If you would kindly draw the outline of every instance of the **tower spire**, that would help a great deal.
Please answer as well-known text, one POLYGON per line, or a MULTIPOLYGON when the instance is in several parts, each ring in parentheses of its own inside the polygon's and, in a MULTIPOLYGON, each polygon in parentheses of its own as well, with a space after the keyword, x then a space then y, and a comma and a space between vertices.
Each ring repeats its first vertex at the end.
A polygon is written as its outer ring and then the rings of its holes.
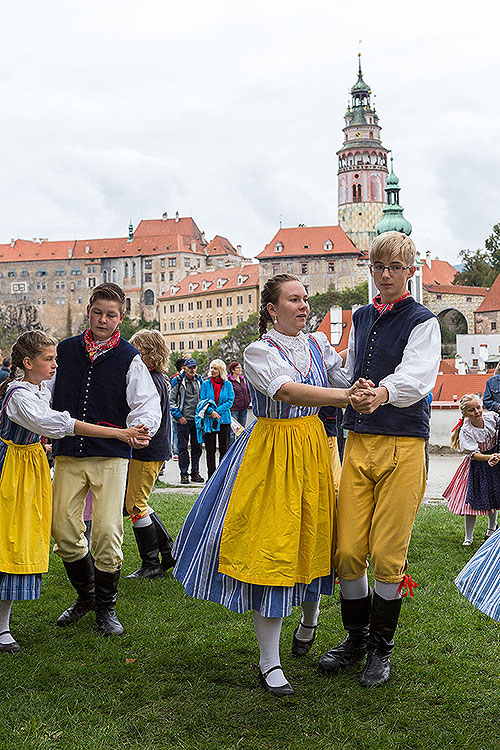
POLYGON ((376 234, 378 235, 388 231, 397 231, 405 234, 410 235, 412 231, 412 225, 403 215, 403 208, 399 203, 399 192, 400 194, 399 180, 395 174, 393 168, 393 157, 391 152, 391 172, 388 178, 386 190, 387 198, 387 203, 383 210, 383 217, 376 227, 376 234))

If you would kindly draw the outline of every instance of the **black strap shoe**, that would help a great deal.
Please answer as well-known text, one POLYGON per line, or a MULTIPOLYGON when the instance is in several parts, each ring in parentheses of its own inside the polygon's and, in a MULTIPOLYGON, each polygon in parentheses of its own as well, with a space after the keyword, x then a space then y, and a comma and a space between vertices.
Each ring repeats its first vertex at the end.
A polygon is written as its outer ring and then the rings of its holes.
POLYGON ((292 645, 291 650, 293 655, 297 657, 302 657, 308 653, 315 639, 316 634, 317 624, 314 626, 308 626, 300 622, 293 634, 292 641, 292 645), (301 640, 296 637, 299 627, 312 631, 312 635, 310 639, 306 641, 301 640))
POLYGON ((267 683, 266 678, 270 673, 278 669, 282 669, 281 665, 277 665, 272 667, 263 673, 259 667, 259 680, 262 686, 267 692, 276 697, 282 697, 294 695, 294 690, 288 681, 284 685, 278 686, 272 686, 267 683))

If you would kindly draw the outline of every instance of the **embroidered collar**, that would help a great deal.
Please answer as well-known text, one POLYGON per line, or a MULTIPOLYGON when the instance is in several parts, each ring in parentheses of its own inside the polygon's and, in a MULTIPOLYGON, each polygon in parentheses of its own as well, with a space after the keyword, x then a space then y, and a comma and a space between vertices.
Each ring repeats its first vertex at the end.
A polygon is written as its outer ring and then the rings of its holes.
POLYGON ((377 312, 381 315, 393 309, 396 304, 410 296, 410 292, 406 291, 401 297, 397 299, 390 303, 382 303, 380 294, 377 294, 373 299, 373 304, 377 312))
POLYGON ((301 332, 296 336, 289 336, 281 333, 272 328, 264 335, 269 337, 290 351, 294 351, 300 354, 305 354, 309 355, 309 344, 307 335, 301 332))

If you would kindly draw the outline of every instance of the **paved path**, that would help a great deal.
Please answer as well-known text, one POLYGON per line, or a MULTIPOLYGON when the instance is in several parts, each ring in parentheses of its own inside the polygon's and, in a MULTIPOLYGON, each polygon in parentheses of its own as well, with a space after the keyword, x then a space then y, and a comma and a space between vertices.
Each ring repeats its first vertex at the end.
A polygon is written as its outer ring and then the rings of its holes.
MULTIPOLYGON (((442 495, 443 491, 451 479, 463 457, 459 453, 451 455, 430 454, 429 475, 426 490, 424 497, 424 502, 431 503, 434 501, 441 502, 445 502, 442 495)), ((187 485, 180 485, 180 475, 177 461, 170 460, 166 465, 161 480, 170 485, 175 485, 175 491, 184 494, 197 494, 200 490, 202 486, 194 484, 187 485)), ((207 476, 205 450, 203 450, 200 466, 200 473, 205 479, 207 476)))

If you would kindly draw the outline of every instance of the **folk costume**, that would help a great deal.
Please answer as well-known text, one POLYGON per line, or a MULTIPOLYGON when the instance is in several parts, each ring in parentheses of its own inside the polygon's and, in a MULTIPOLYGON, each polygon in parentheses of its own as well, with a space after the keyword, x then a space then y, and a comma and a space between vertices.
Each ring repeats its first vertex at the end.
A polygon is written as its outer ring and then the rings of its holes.
MULTIPOLYGON (((124 631, 114 612, 122 556, 123 522, 123 502, 131 448, 120 440, 74 436, 54 442, 55 465, 53 489, 53 514, 52 535, 55 541, 54 552, 62 558, 70 581, 78 593, 78 600, 58 618, 58 625, 64 627, 72 624, 90 610, 96 608, 99 628, 104 635, 118 634, 124 631), (86 496, 89 488, 92 492, 93 511, 92 538, 94 561, 89 552, 83 517, 86 496)), ((104 425, 121 427, 147 424, 151 436, 155 434, 161 419, 158 393, 137 349, 119 337, 117 330, 106 342, 94 342, 90 330, 84 334, 66 339, 58 345, 58 368, 52 387, 54 409, 66 409, 77 419, 104 425)))
POLYGON ((191 510, 175 543, 174 556, 177 561, 174 574, 190 596, 217 602, 237 613, 254 610, 265 618, 279 618, 290 615, 292 605, 318 601, 321 594, 334 594, 334 578, 332 562, 334 530, 335 496, 326 434, 317 416, 318 408, 294 406, 272 399, 285 382, 305 383, 318 386, 345 385, 345 380, 340 372, 341 360, 323 334, 286 336, 272 329, 245 350, 245 372, 257 421, 251 424, 231 447, 191 510))
POLYGON ((155 578, 160 576, 175 564, 171 554, 173 544, 173 540, 157 513, 149 505, 149 499, 155 483, 165 462, 172 458, 171 439, 171 422, 168 384, 165 376, 157 370, 150 370, 150 374, 160 399, 162 417, 159 428, 146 448, 133 449, 128 471, 125 505, 133 524, 133 529, 142 562, 141 567, 126 578, 155 578))
POLYGON ((345 641, 322 656, 319 669, 326 674, 338 673, 363 657, 368 652, 369 656, 361 681, 365 687, 389 680, 389 660, 401 605, 401 587, 406 583, 407 553, 413 523, 425 490, 424 444, 429 435, 429 406, 426 397, 434 385, 440 360, 440 331, 436 316, 407 293, 392 303, 382 304, 380 298, 354 312, 345 368, 351 380, 366 378, 387 389, 388 400, 371 414, 359 414, 349 405, 346 410, 343 425, 349 431, 346 443, 337 506, 338 533, 335 560, 341 588, 341 608, 344 627, 349 635, 345 641), (369 592, 366 573, 368 555, 376 581, 373 602, 369 592))
POLYGON ((500 622, 500 531, 495 531, 479 549, 466 565, 456 578, 455 583, 459 591, 476 607, 482 612, 495 620, 500 622))
POLYGON ((472 456, 476 451, 484 454, 495 453, 498 449, 498 439, 500 416, 492 411, 484 411, 482 415, 484 424, 483 428, 475 427, 466 417, 461 427, 459 438, 461 451, 467 454, 461 463, 442 495, 448 500, 448 508, 453 514, 466 516, 466 538, 464 544, 472 542, 472 536, 476 515, 489 515, 489 529, 492 533, 496 526, 497 509, 500 508, 500 466, 490 467, 487 462, 474 460, 472 456))

